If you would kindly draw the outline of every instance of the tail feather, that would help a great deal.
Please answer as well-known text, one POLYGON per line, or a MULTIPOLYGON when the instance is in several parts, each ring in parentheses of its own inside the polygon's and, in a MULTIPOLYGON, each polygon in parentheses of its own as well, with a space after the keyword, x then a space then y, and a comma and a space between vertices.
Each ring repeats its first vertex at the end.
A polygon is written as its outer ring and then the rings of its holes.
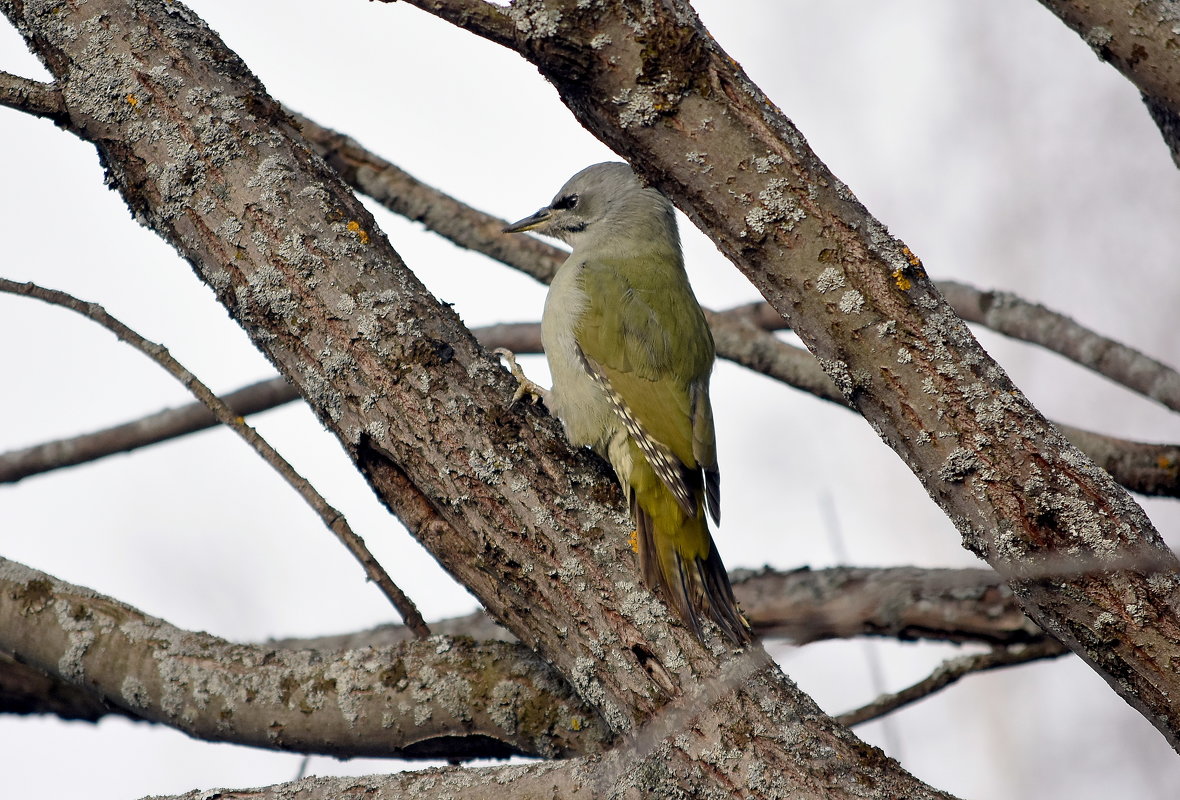
POLYGON ((702 621, 707 619, 717 625, 731 642, 741 647, 753 640, 749 625, 737 606, 725 567, 709 535, 702 505, 695 520, 685 518, 684 523, 694 529, 699 523, 700 529, 692 532, 698 535, 703 531, 708 554, 703 558, 687 551, 694 548, 680 547, 672 531, 658 532, 652 516, 641 507, 636 496, 631 496, 632 517, 636 525, 641 567, 645 583, 663 596, 698 637, 702 636, 702 621))

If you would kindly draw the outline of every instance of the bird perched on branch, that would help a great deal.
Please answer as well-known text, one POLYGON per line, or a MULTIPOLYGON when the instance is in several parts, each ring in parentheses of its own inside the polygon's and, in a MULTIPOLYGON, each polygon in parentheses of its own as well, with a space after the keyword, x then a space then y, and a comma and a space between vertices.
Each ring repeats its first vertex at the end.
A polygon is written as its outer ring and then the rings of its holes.
MULTIPOLYGON (((703 620, 713 621, 735 645, 750 641, 749 627, 736 606, 727 574, 710 535, 706 513, 719 523, 719 479, 709 383, 715 353, 710 331, 685 274, 673 206, 656 188, 644 186, 626 163, 600 163, 578 172, 562 187, 549 206, 505 228, 505 232, 535 231, 570 243, 573 252, 556 273, 546 300, 542 322, 542 339, 554 382, 551 391, 542 395, 575 446, 588 445, 611 464, 629 501, 645 583, 663 596, 699 637, 703 620)), ((525 380, 513 361, 513 373, 525 380)))

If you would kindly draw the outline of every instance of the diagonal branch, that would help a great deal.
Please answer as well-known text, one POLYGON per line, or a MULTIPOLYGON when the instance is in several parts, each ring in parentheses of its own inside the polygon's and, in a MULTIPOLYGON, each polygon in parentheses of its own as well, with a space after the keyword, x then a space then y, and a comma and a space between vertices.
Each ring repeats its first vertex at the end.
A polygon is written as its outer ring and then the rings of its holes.
POLYGON ((1149 112, 1159 128, 1176 164, 1180 167, 1180 60, 1176 56, 1180 41, 1180 11, 1173 0, 1088 0, 1084 3, 1073 0, 1039 0, 1042 4, 1079 35, 1101 60, 1110 64, 1139 89, 1149 112))
MULTIPOLYGON (((708 33, 686 0, 665 0, 640 5, 608 1, 588 9, 574 0, 538 0, 511 6, 519 34, 509 46, 538 67, 579 121, 675 202, 784 315, 844 395, 915 474, 962 534, 963 545, 1006 575, 1065 552, 1095 565, 1115 553, 1119 564, 1152 564, 1151 570, 1097 568, 1056 577, 1021 577, 1011 583, 1030 617, 1086 660, 1128 702, 1157 727, 1175 749, 1180 747, 1180 675, 1172 667, 1180 640, 1180 566, 1144 513, 1114 481, 1062 437, 994 363, 930 281, 919 258, 886 230, 809 148, 804 137, 708 33)), ((470 3, 406 0, 441 16, 470 3)))
POLYGON ((993 649, 984 653, 962 656, 945 661, 924 679, 898 692, 881 696, 863 707, 836 716, 841 723, 851 727, 871 721, 938 692, 969 674, 1062 656, 1070 651, 1054 639, 1046 639, 1040 642, 1029 644, 1017 644, 993 649))
POLYGON ((31 283, 22 284, 0 277, 0 291, 32 298, 76 312, 101 325, 150 358, 176 378, 211 412, 218 422, 231 428, 294 488, 361 565, 367 575, 391 602, 409 627, 421 638, 429 637, 430 632, 417 608, 393 581, 340 513, 261 436, 195 376, 172 357, 165 347, 147 340, 112 316, 96 303, 86 303, 64 292, 44 288, 31 283))
POLYGON ((954 281, 940 281, 937 286, 962 319, 982 324, 999 333, 1044 347, 1172 410, 1180 412, 1180 372, 1134 349, 1096 333, 1066 316, 1040 305, 1026 301, 1008 292, 984 291, 954 281))

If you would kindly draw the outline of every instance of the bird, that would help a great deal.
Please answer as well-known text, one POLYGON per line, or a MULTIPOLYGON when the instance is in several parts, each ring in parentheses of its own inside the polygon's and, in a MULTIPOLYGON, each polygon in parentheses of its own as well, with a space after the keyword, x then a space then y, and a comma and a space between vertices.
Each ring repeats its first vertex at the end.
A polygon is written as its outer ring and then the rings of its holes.
POLYGON ((715 354, 711 331, 686 275, 673 205, 658 189, 644 184, 627 163, 607 162, 585 167, 566 182, 546 207, 504 228, 505 233, 537 232, 568 243, 572 251, 554 275, 545 302, 541 325, 542 341, 552 376, 552 387, 547 393, 525 378, 508 352, 509 363, 524 392, 542 397, 573 445, 589 447, 610 463, 626 498, 635 528, 633 539, 645 584, 661 596, 700 639, 705 619, 715 624, 731 644, 742 647, 751 641, 751 631, 734 598, 729 578, 711 535, 707 517, 720 524, 720 483, 709 385, 715 354))

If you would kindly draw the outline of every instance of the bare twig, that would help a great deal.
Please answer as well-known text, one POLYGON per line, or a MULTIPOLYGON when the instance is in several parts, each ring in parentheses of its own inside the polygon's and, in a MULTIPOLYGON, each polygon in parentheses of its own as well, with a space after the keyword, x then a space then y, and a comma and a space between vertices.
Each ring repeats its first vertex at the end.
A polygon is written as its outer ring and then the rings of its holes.
POLYGON ((836 716, 838 721, 849 727, 870 721, 931 695, 956 682, 967 674, 1057 657, 1071 652, 1054 639, 1046 639, 1037 643, 1011 645, 979 654, 963 656, 945 661, 926 678, 900 692, 884 695, 862 707, 836 716))
MULTIPOLYGON (((14 483, 32 475, 91 461, 118 453, 125 452, 216 426, 219 422, 205 403, 199 402, 173 409, 167 409, 127 423, 78 436, 46 442, 31 447, 0 454, 0 483, 14 483)), ((255 383, 225 395, 221 399, 239 418, 273 408, 296 399, 300 396, 282 376, 255 383)))
POLYGON ((362 566, 368 576, 390 600, 405 622, 421 639, 430 636, 429 629, 414 604, 396 585, 340 513, 250 426, 196 377, 172 357, 164 346, 149 341, 106 312, 100 305, 82 301, 64 292, 0 278, 0 291, 33 298, 74 311, 104 326, 120 339, 144 353, 175 377, 212 412, 217 419, 237 433, 299 493, 362 566))
MULTIPOLYGON (((848 404, 808 351, 777 339, 769 330, 782 328, 786 323, 766 303, 754 303, 707 314, 719 352, 724 358, 846 408, 848 404)), ((107 429, 0 454, 0 483, 12 483, 35 474, 94 460, 212 427, 218 423, 203 403, 163 411, 107 429)), ((1180 497, 1180 445, 1135 442, 1057 424, 1072 442, 1128 489, 1144 495, 1180 497)), ((266 410, 298 398, 297 392, 280 376, 239 389, 221 398, 241 416, 266 410)), ((486 350, 504 346, 518 354, 542 352, 538 323, 503 323, 472 330, 486 350)))
POLYGON ((965 320, 982 324, 1004 335, 1042 346, 1174 411, 1180 411, 1180 372, 1134 349, 1102 336, 1064 315, 1006 292, 981 290, 953 281, 939 281, 938 286, 959 315, 965 320))
POLYGON ((66 112, 63 96, 56 86, 0 71, 0 105, 16 109, 34 115, 57 121, 64 119, 66 112))

